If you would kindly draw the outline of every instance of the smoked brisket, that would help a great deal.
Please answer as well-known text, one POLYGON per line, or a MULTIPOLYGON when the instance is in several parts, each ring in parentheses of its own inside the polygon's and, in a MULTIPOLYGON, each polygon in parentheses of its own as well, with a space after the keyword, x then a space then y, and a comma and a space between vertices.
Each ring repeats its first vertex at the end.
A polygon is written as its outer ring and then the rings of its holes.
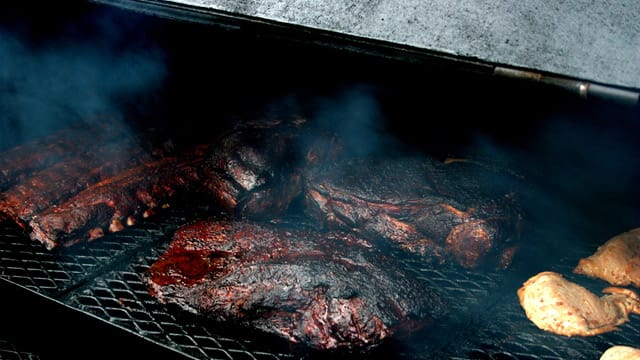
POLYGON ((243 221, 201 220, 178 229, 165 253, 145 272, 151 295, 162 302, 174 304, 185 310, 213 320, 247 327, 276 335, 296 344, 319 350, 365 351, 374 348, 401 330, 424 328, 447 313, 448 305, 438 292, 405 272, 394 257, 385 255, 367 241, 352 234, 338 231, 322 232, 243 221))
POLYGON ((513 180, 510 174, 503 174, 471 162, 444 163, 424 156, 415 157, 365 158, 349 159, 309 169, 305 174, 304 188, 305 210, 310 216, 327 228, 353 231, 364 237, 401 248, 430 260, 441 262, 454 261, 465 268, 475 268, 484 263, 492 263, 502 268, 508 267, 518 247, 520 219, 521 215, 513 180))

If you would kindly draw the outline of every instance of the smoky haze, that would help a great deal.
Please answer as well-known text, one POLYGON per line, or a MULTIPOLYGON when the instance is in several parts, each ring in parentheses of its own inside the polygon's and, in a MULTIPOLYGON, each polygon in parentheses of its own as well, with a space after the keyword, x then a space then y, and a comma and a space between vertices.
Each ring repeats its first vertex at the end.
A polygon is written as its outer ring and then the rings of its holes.
POLYGON ((79 121, 88 122, 99 116, 106 116, 115 121, 123 120, 119 105, 120 99, 149 91, 161 84, 166 72, 162 52, 149 41, 135 36, 136 26, 142 34, 145 24, 128 22, 109 13, 89 13, 52 29, 49 34, 46 29, 38 28, 38 24, 16 21, 10 26, 0 27, 0 138, 0 149, 5 149, 31 139, 36 138, 79 121))
POLYGON ((640 178, 640 147, 636 140, 638 125, 610 108, 585 107, 587 112, 574 111, 564 113, 548 114, 540 118, 538 128, 529 135, 529 143, 521 148, 507 147, 487 137, 478 136, 470 147, 478 157, 500 162, 522 173, 525 186, 522 190, 523 204, 526 210, 524 233, 527 258, 535 258, 535 261, 524 261, 534 268, 522 274, 531 275, 538 271, 555 270, 570 275, 580 256, 590 255, 600 245, 613 236, 640 226, 637 183, 640 178), (604 110, 603 114, 597 114, 597 110, 604 110))
POLYGON ((290 94, 274 99, 266 105, 263 112, 266 117, 289 117, 293 115, 302 116, 311 122, 311 130, 307 138, 302 144, 300 151, 304 152, 308 144, 317 141, 321 134, 328 132, 337 135, 341 142, 343 152, 345 156, 365 157, 372 156, 389 155, 402 148, 402 142, 388 130, 388 115, 381 104, 381 100, 375 85, 358 81, 346 84, 342 83, 335 88, 310 94, 290 94))
POLYGON ((356 156, 368 156, 388 152, 396 140, 386 132, 384 115, 373 87, 366 84, 355 84, 338 91, 333 97, 321 97, 315 100, 314 120, 318 126, 333 129, 345 142, 345 149, 347 153, 356 156))

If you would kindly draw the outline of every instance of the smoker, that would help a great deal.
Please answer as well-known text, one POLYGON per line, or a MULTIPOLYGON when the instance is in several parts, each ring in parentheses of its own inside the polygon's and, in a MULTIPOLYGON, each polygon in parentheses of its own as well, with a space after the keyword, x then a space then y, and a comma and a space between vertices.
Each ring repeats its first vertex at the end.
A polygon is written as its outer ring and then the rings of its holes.
MULTIPOLYGON (((640 318, 635 314, 616 331, 589 337, 566 337, 542 331, 527 319, 515 293, 526 279, 541 271, 556 271, 599 293, 604 283, 572 274, 574 264, 614 235, 639 226, 638 187, 640 60, 636 4, 596 4, 589 10, 574 1, 552 6, 534 3, 506 8, 504 4, 465 5, 434 1, 324 2, 274 2, 98 0, 50 4, 11 4, 0 14, 0 151, 5 151, 76 125, 124 123, 135 135, 152 128, 168 150, 212 141, 238 119, 307 118, 327 123, 350 137, 349 147, 358 154, 383 155, 393 144, 440 159, 470 159, 508 170, 528 185, 527 212, 521 248, 508 269, 477 269, 426 265, 413 258, 402 259, 402 267, 430 286, 439 289, 450 305, 449 314, 421 332, 364 354, 331 354, 335 357, 371 359, 597 359, 609 346, 640 344, 640 318)), ((262 333, 213 322, 152 298, 142 276, 166 249, 177 228, 211 214, 211 207, 203 199, 184 197, 163 212, 91 242, 51 250, 28 237, 16 224, 0 217, 0 318, 0 358, 79 358, 144 357, 190 359, 321 359, 328 354, 308 351, 262 333)))

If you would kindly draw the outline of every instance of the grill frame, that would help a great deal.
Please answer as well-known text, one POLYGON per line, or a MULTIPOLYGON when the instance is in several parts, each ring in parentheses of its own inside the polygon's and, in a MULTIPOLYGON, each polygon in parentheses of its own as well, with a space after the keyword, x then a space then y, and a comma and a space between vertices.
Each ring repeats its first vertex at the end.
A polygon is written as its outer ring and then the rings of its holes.
MULTIPOLYGON (((96 317, 120 338, 135 334, 142 336, 152 348, 170 347, 172 355, 234 359, 310 359, 314 354, 299 353, 280 341, 263 339, 257 334, 247 335, 241 331, 227 331, 154 301, 143 289, 140 276, 168 243, 172 232, 178 226, 198 217, 211 215, 211 209, 194 199, 183 199, 184 203, 177 204, 157 218, 150 219, 122 232, 109 235, 94 242, 49 252, 7 223, 0 224, 0 277, 16 285, 9 296, 18 304, 26 296, 19 289, 23 286, 39 294, 43 311, 55 312, 61 303, 79 317, 96 317)), ((579 258, 590 254, 612 229, 621 224, 628 224, 628 218, 608 227, 603 225, 618 217, 614 213, 594 226, 595 232, 581 247, 573 248, 565 243, 566 229, 535 229, 526 236, 524 253, 528 258, 518 257, 508 273, 493 271, 479 273, 448 267, 435 269, 408 258, 405 262, 407 268, 423 280, 441 288, 454 305, 451 316, 413 342, 395 342, 377 352, 363 357, 409 359, 503 359, 596 358, 610 345, 631 345, 640 343, 637 314, 617 332, 586 338, 566 338, 542 332, 527 320, 517 302, 514 290, 529 276, 543 270, 556 271, 598 293, 605 285, 601 282, 571 275, 571 268, 579 258)), ((461 114, 454 109, 462 103, 470 109, 495 106, 501 111, 496 119, 488 118, 486 112, 461 124, 428 123, 445 135, 421 135, 414 121, 404 120, 398 125, 411 144, 422 146, 425 141, 429 150, 448 151, 451 138, 457 145, 470 143, 470 133, 479 130, 490 133, 501 140, 527 148, 526 138, 530 129, 540 127, 540 114, 558 109, 576 111, 578 117, 597 109, 600 113, 610 110, 626 119, 637 119, 637 109, 622 108, 606 103, 587 104, 554 89, 489 77, 488 71, 468 71, 431 61, 389 57, 358 51, 358 56, 345 58, 339 51, 310 65, 311 69, 326 59, 333 65, 348 62, 334 77, 339 78, 361 65, 364 69, 356 74, 357 81, 370 75, 374 82, 380 79, 393 88, 423 84, 425 93, 413 94, 408 101, 416 103, 443 92, 435 101, 450 96, 452 101, 437 110, 451 110, 456 121, 461 114), (508 122, 505 128, 501 120, 510 116, 523 116, 525 120, 508 122), (431 84, 427 81, 440 71, 448 73, 431 84), (381 69, 391 69, 389 76, 374 73, 381 69), (486 84, 501 91, 484 93, 486 84), (429 142, 440 137, 444 138, 433 145, 429 142)), ((165 121, 186 111, 194 115, 205 108, 209 94, 198 94, 195 99, 182 100, 166 118, 156 118, 162 110, 143 115, 143 122, 161 126, 183 125, 165 121)), ((267 50, 272 46, 279 51, 291 45, 288 39, 260 39, 250 30, 231 27, 222 29, 222 37, 238 32, 228 43, 248 40, 251 45, 266 42, 259 51, 267 50)), ((23 339, 11 339, 6 344, 17 353, 49 354, 55 346, 47 341, 23 348, 23 339)), ((295 44, 311 54, 301 58, 306 61, 318 54, 317 49, 324 44, 295 44)), ((44 315, 22 333, 30 341, 36 340, 29 331, 50 320, 44 315)), ((246 76, 224 78, 223 85, 249 79, 259 73, 255 71, 246 76)), ((104 340, 98 339, 98 350, 113 348, 114 340, 105 336, 104 340)), ((128 119, 140 114, 127 102, 128 119)), ((280 79, 277 74, 259 77, 256 81, 280 79)), ((15 305, 22 312, 30 312, 35 309, 22 305, 15 305)), ((203 74, 206 83, 220 74, 203 74)), ((286 70, 289 62, 275 68, 276 72, 286 70)), ((212 120, 198 120, 198 125, 211 125, 212 120)), ((203 28, 199 27, 184 34, 198 34, 203 28)), ((279 58, 270 59, 267 65, 278 64, 279 58)), ((214 95, 224 94, 225 89, 214 89, 214 95)), ((601 116, 587 119, 596 122, 607 118, 601 116)), ((580 229, 578 236, 589 232, 593 229, 580 229)), ((619 131, 625 132, 625 124, 621 120, 619 131)), ((185 83, 178 82, 179 90, 185 90, 185 83)), ((316 80, 327 73, 323 71, 311 80, 316 80)), ((212 57, 209 52, 200 66, 212 57)), ((199 75, 202 70, 196 70, 188 75, 199 75)), ((421 114, 429 113, 420 104, 421 114)), ((196 122, 187 119, 187 128, 196 122)), ((178 61, 176 67, 189 64, 178 61)), ((537 218, 539 224, 549 219, 537 218)), ((194 132, 188 132, 182 136, 190 137, 194 132)))

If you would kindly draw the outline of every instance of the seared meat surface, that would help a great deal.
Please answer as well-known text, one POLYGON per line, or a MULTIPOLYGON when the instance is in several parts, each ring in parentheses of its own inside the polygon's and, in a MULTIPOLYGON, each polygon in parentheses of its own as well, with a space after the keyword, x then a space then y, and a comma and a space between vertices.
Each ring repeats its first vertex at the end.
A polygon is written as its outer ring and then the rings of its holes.
POLYGON ((0 211, 10 217, 15 222, 25 228, 34 215, 47 208, 62 202, 83 189, 93 184, 106 179, 126 169, 152 160, 151 151, 147 151, 132 138, 127 138, 121 141, 116 141, 103 145, 95 145, 90 150, 68 159, 63 160, 53 165, 32 174, 19 183, 0 194, 0 211))
POLYGON ((321 350, 341 349, 358 351, 374 348, 401 329, 419 325, 423 327, 447 313, 447 305, 438 292, 404 272, 395 258, 383 254, 368 242, 352 234, 341 232, 322 232, 281 227, 243 221, 201 220, 178 229, 166 252, 149 268, 146 275, 151 294, 162 302, 175 304, 184 309, 218 321, 228 321, 279 336, 292 342, 321 350))
POLYGON ((520 303, 528 318, 538 327, 543 330, 566 336, 592 336, 616 330, 618 326, 628 321, 630 313, 640 314, 640 297, 634 292, 629 289, 610 287, 603 290, 607 295, 599 297, 587 289, 575 283, 568 281, 560 274, 554 272, 544 271, 528 279, 517 292, 520 303))
POLYGON ((60 245, 68 246, 81 241, 94 239, 102 236, 106 232, 114 232, 122 230, 125 225, 133 225, 137 220, 148 216, 161 207, 168 205, 168 201, 177 193, 191 191, 200 183, 198 168, 203 159, 204 148, 198 147, 177 156, 168 157, 125 170, 116 175, 86 188, 64 202, 45 210, 33 217, 29 223, 31 230, 30 236, 34 240, 42 242, 49 250, 60 245))
POLYGON ((323 166, 313 167, 305 174, 304 193, 307 213, 329 229, 352 230, 367 238, 380 239, 426 258, 441 262, 453 260, 465 268, 474 268, 483 263, 492 262, 503 268, 507 268, 518 246, 520 219, 521 215, 515 194, 509 190, 509 183, 498 174, 472 163, 460 162, 446 164, 427 157, 402 157, 382 159, 349 159, 323 166))
POLYGON ((579 260, 578 264, 573 270, 575 273, 601 279, 606 281, 613 285, 624 286, 633 285, 640 288, 640 228, 636 228, 617 235, 611 238, 598 248, 594 254, 588 257, 579 260))
POLYGON ((43 169, 63 160, 91 150, 98 143, 106 143, 123 137, 126 133, 124 128, 115 124, 99 123, 92 124, 82 124, 59 130, 41 139, 33 140, 0 153, 0 191, 4 191, 16 184, 20 183, 36 171, 43 169))
POLYGON ((204 175, 211 183, 208 187, 212 193, 219 194, 214 197, 222 200, 223 207, 233 214, 254 219, 272 218, 280 215, 287 210, 293 199, 299 196, 302 190, 301 173, 304 167, 335 157, 341 149, 332 136, 321 133, 309 134, 307 121, 302 119, 282 120, 247 122, 241 122, 214 142, 203 168, 204 175))

